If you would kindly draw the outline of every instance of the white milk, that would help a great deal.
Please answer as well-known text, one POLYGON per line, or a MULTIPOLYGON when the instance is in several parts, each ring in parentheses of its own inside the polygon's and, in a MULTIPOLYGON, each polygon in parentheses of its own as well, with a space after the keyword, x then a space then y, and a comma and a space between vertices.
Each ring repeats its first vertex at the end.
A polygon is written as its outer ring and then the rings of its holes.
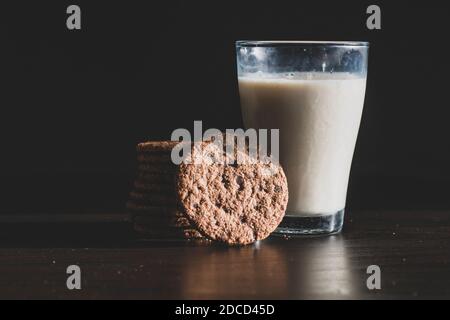
POLYGON ((287 175, 289 190, 289 199, 287 214, 304 216, 313 215, 333 214, 345 207, 347 188, 351 164, 362 112, 365 92, 366 77, 358 78, 345 73, 324 74, 319 72, 290 74, 260 74, 249 77, 239 77, 239 86, 241 105, 244 122, 247 128, 255 128, 280 129, 280 161, 287 175))

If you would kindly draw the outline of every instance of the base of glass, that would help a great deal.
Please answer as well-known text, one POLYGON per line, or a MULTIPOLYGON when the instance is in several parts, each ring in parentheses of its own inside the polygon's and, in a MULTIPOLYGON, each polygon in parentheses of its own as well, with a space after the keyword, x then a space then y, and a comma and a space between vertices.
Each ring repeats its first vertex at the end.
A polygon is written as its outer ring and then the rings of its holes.
POLYGON ((292 236, 315 235, 325 235, 339 233, 342 229, 344 218, 344 208, 336 213, 328 215, 308 216, 291 215, 287 213, 283 220, 273 234, 281 236, 292 236))

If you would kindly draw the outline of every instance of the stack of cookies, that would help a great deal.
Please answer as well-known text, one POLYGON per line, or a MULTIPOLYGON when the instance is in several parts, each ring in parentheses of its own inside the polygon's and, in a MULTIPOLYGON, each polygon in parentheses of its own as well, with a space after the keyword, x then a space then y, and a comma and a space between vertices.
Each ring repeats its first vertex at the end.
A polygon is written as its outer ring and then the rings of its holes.
POLYGON ((179 142, 171 141, 149 141, 137 145, 137 154, 138 170, 133 189, 130 193, 127 208, 131 214, 133 219, 135 229, 139 232, 151 238, 169 238, 194 239, 202 237, 200 233, 192 227, 188 220, 180 211, 177 204, 177 200, 175 188, 177 167, 171 162, 171 154, 172 148, 179 142))
POLYGON ((210 141, 188 145, 189 155, 179 166, 171 162, 171 151, 179 142, 165 141, 151 141, 137 145, 138 161, 138 173, 127 206, 133 216, 136 230, 154 238, 173 238, 214 240, 232 245, 249 244, 267 237, 275 230, 284 216, 288 199, 288 191, 286 178, 280 165, 256 160, 248 155, 247 149, 242 151, 235 149, 233 154, 229 154, 221 147, 210 141), (242 162, 229 162, 240 158, 242 162))

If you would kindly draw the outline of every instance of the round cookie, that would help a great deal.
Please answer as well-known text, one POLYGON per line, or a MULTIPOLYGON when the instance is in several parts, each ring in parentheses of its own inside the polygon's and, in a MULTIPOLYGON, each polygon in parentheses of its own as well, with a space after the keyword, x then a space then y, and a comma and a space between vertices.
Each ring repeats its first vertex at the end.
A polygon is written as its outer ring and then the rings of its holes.
POLYGON ((192 225, 186 217, 177 215, 177 214, 170 216, 163 216, 160 214, 145 213, 139 212, 141 213, 134 213, 133 218, 135 220, 139 220, 143 224, 150 225, 158 227, 180 227, 184 228, 191 227, 192 229, 192 225))
POLYGON ((176 198, 174 194, 172 193, 165 194, 163 193, 151 193, 136 191, 131 191, 129 195, 129 199, 139 204, 148 205, 173 205, 173 207, 176 203, 176 198))
POLYGON ((177 210, 177 206, 174 204, 161 206, 163 205, 154 205, 142 203, 133 199, 131 199, 126 202, 126 208, 132 212, 141 213, 139 212, 145 213, 147 212, 152 213, 156 213, 168 215, 171 214, 177 210))
POLYGON ((179 143, 181 142, 177 141, 172 141, 168 140, 170 141, 150 141, 139 143, 135 149, 139 152, 171 152, 172 149, 179 143))
POLYGON ((147 182, 139 180, 135 180, 134 183, 134 189, 137 191, 145 192, 164 193, 174 193, 175 188, 174 187, 174 183, 168 183, 164 184, 160 183, 155 183, 147 182))
POLYGON ((197 230, 190 228, 168 227, 159 227, 155 228, 155 227, 142 224, 137 220, 134 224, 134 229, 138 232, 147 236, 151 238, 168 239, 185 239, 189 240, 200 239, 205 239, 197 230))
POLYGON ((171 164, 172 162, 170 153, 168 154, 155 154, 149 153, 151 154, 145 153, 138 153, 137 158, 138 163, 150 164, 154 163, 155 164, 171 164))
POLYGON ((219 148, 211 143, 203 143, 203 147, 193 149, 193 158, 197 160, 195 164, 181 164, 177 177, 177 191, 180 204, 187 217, 198 229, 201 233, 214 240, 218 240, 230 244, 248 244, 265 238, 276 229, 284 215, 288 200, 288 190, 287 181, 281 166, 271 163, 263 163, 249 157, 247 153, 236 150, 234 156, 243 159, 244 164, 227 164, 211 161, 211 159, 227 158, 219 148), (208 151, 203 151, 206 144, 208 151), (206 161, 197 161, 202 159, 206 161))
POLYGON ((177 168, 178 167, 173 164, 165 163, 150 164, 152 163, 139 163, 138 166, 138 171, 143 173, 158 174, 164 174, 169 175, 173 174, 176 170, 177 168))
POLYGON ((136 181, 142 182, 143 183, 164 184, 169 184, 173 185, 175 182, 175 178, 173 174, 161 173, 138 172, 136 179, 136 181))
POLYGON ((133 217, 134 227, 136 231, 140 232, 152 237, 176 238, 195 239, 205 238, 194 228, 193 228, 189 221, 182 213, 177 210, 173 210, 170 214, 165 208, 150 207, 148 212, 136 214, 133 217))
POLYGON ((182 212, 177 207, 143 205, 135 203, 132 201, 127 201, 127 210, 132 214, 133 218, 138 218, 142 221, 148 224, 152 224, 167 225, 178 227, 186 227, 191 226, 190 222, 182 212))

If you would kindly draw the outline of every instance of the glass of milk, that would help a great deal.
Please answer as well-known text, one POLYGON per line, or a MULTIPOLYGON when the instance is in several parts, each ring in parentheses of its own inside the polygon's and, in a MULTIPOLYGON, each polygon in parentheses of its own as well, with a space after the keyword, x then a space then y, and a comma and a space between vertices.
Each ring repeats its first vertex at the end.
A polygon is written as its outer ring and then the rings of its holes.
POLYGON ((348 182, 352 160, 363 108, 366 84, 368 52, 369 43, 365 42, 247 41, 237 41, 236 45, 238 80, 241 106, 245 128, 264 129, 279 129, 279 160, 287 176, 289 191, 289 199, 286 215, 277 232, 288 235, 319 234, 329 234, 338 232, 342 229, 348 182))

